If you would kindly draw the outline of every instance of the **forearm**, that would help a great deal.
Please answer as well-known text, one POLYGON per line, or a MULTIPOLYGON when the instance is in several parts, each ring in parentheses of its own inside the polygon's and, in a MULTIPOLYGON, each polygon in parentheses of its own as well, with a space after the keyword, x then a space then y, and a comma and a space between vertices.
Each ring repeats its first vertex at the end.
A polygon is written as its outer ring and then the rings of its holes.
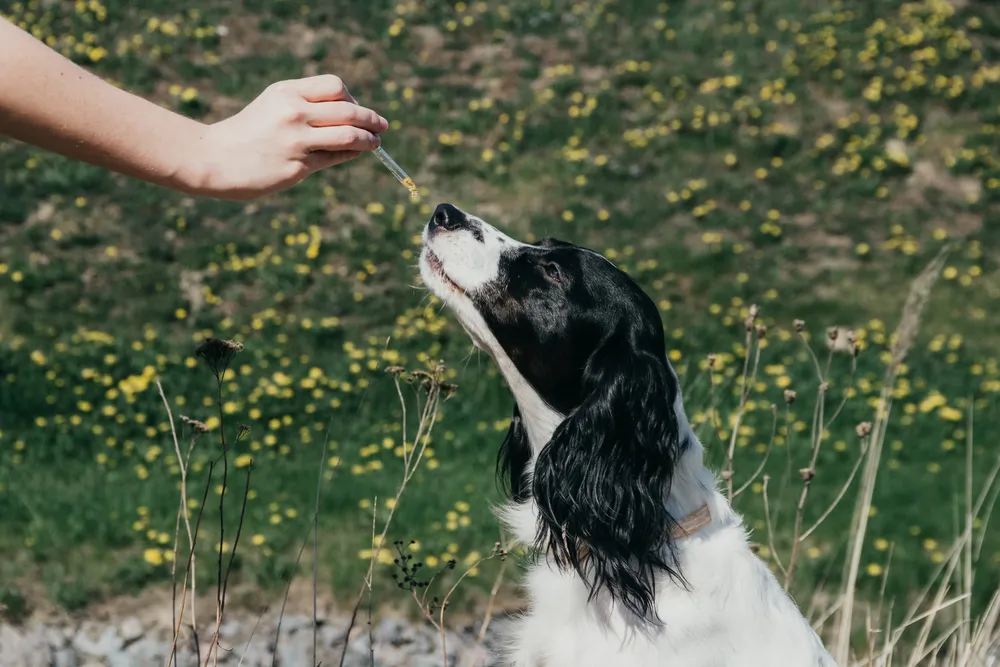
POLYGON ((201 154, 207 126, 117 88, 78 66, 0 17, 0 133, 60 154, 147 181, 182 191, 197 192, 207 177, 193 158, 201 154))

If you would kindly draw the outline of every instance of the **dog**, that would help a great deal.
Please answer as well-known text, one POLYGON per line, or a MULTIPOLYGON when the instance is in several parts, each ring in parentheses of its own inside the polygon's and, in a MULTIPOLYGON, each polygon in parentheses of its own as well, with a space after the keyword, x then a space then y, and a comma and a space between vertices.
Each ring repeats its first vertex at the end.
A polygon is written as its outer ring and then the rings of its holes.
POLYGON ((816 633, 764 563, 751 551, 742 520, 718 490, 715 476, 703 466, 703 450, 685 415, 678 378, 667 359, 662 321, 655 304, 627 274, 597 252, 552 238, 531 245, 514 240, 477 217, 446 203, 437 206, 424 230, 419 267, 424 284, 451 309, 476 346, 492 356, 515 399, 514 415, 498 456, 497 473, 510 499, 497 513, 514 538, 537 554, 524 579, 529 605, 505 645, 506 661, 515 667, 837 667, 816 633))

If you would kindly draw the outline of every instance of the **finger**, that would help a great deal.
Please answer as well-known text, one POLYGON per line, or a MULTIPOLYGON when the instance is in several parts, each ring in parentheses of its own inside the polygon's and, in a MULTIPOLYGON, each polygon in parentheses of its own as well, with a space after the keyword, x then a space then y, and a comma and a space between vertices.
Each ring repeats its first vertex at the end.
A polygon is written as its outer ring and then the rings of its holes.
POLYGON ((305 164, 310 173, 350 161, 361 155, 361 152, 355 151, 316 151, 308 155, 305 160, 305 164))
POLYGON ((374 111, 350 102, 341 101, 310 103, 306 111, 308 123, 315 127, 340 126, 352 126, 364 129, 376 134, 383 132, 388 128, 388 122, 374 111))
POLYGON ((309 128, 306 135, 307 139, 307 150, 310 152, 322 150, 327 151, 371 151, 380 146, 381 140, 379 136, 363 129, 351 126, 330 126, 332 127, 309 128))
POLYGON ((296 91, 305 99, 310 102, 321 102, 344 101, 356 103, 343 81, 337 76, 330 74, 324 74, 299 79, 294 82, 296 91))

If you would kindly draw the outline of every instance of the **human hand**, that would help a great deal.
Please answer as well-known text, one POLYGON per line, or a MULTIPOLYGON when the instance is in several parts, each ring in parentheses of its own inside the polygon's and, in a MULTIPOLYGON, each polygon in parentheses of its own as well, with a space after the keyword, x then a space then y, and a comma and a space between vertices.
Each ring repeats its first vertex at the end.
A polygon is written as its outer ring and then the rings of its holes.
POLYGON ((192 191, 222 199, 241 200, 250 199, 290 187, 318 170, 348 161, 381 145, 380 133, 387 129, 388 122, 372 110, 359 106, 340 79, 332 74, 273 83, 244 109, 230 118, 208 126, 197 147, 196 165, 192 172, 192 191))

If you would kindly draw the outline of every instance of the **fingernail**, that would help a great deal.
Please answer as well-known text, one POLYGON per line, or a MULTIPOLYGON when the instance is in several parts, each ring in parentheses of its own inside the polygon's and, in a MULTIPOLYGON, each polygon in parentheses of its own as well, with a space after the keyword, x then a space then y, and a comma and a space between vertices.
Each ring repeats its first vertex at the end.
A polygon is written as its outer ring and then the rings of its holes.
POLYGON ((387 129, 389 124, 387 120, 383 117, 379 116, 380 126, 383 131, 387 129))

